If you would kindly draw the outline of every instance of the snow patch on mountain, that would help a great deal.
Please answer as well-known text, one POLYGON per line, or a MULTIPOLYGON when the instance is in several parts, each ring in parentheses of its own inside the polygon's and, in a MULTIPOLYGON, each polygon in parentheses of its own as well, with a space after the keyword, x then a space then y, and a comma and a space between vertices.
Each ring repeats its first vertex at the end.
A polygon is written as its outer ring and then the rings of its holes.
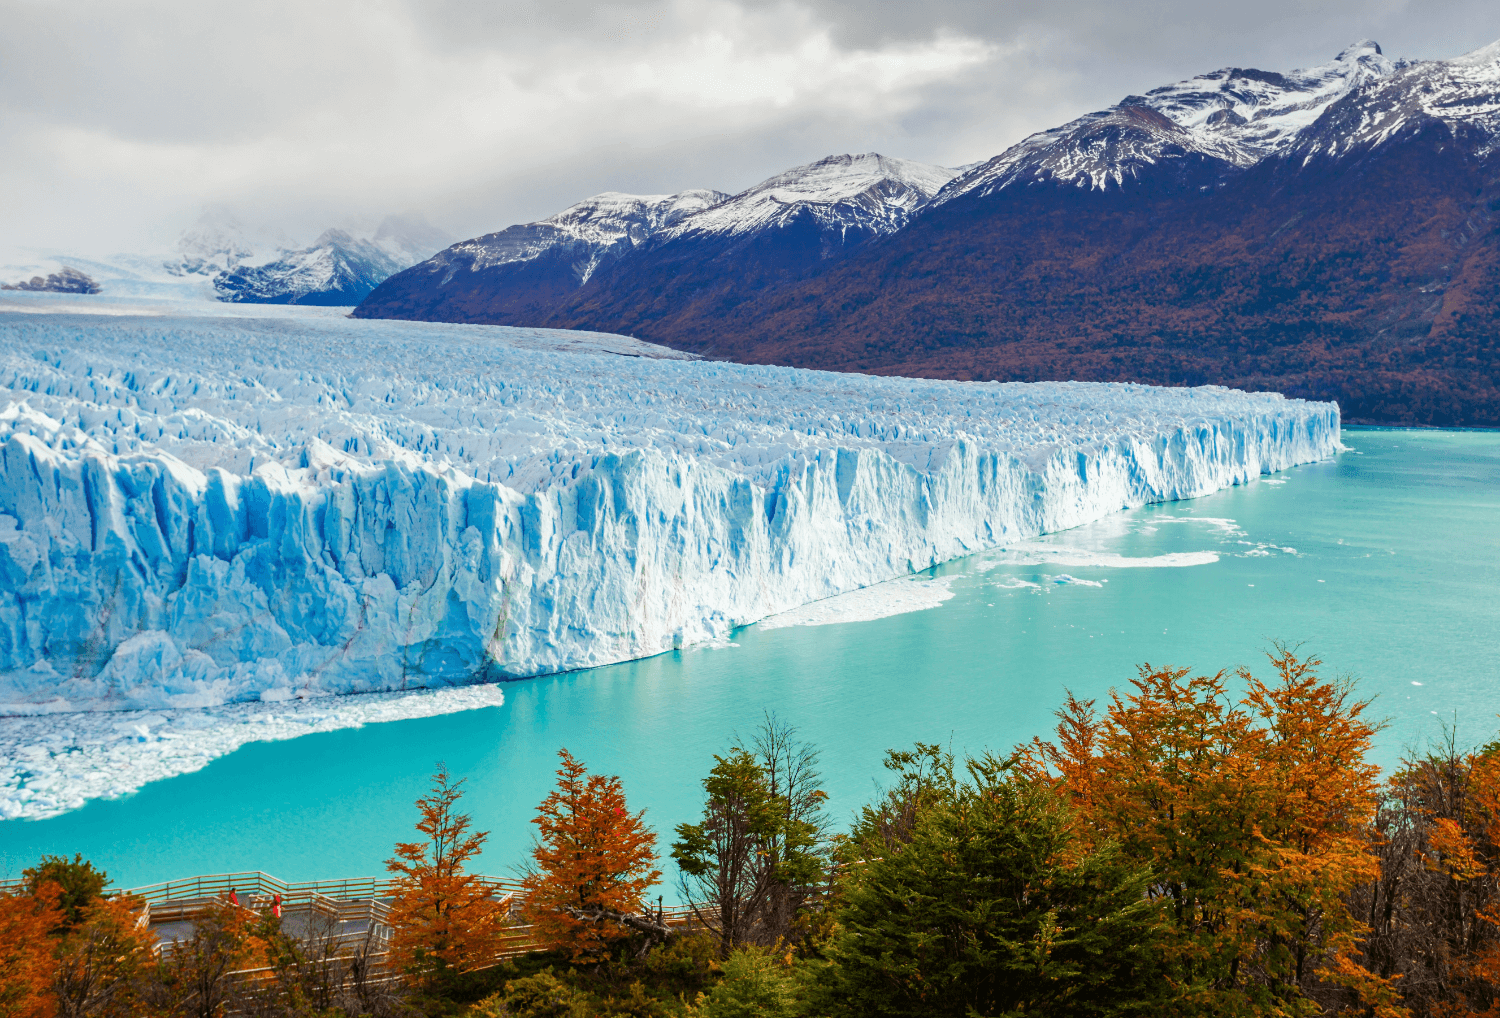
POLYGON ((546 254, 562 252, 571 259, 572 274, 579 286, 585 285, 600 266, 630 252, 661 231, 730 197, 722 192, 700 189, 669 195, 636 195, 608 192, 588 198, 551 217, 537 222, 513 226, 498 232, 456 244, 433 259, 434 264, 449 266, 444 282, 459 270, 477 271, 499 265, 532 261, 546 254))
POLYGON ((1230 67, 1128 97, 1114 106, 1032 136, 952 181, 935 200, 939 204, 968 193, 992 194, 1016 184, 1051 182, 1097 189, 1122 186, 1147 168, 1194 155, 1242 169, 1291 147, 1299 135, 1339 100, 1408 66, 1385 56, 1374 41, 1363 40, 1345 49, 1332 61, 1312 68, 1282 73, 1230 67))
POLYGON ((685 237, 742 236, 785 225, 801 215, 810 215, 821 227, 847 234, 883 235, 896 232, 958 172, 953 169, 870 153, 855 155, 836 155, 785 171, 688 218, 664 232, 659 244, 685 237))
POLYGON ((1383 143, 1394 137, 1421 129, 1422 124, 1438 122, 1455 131, 1478 133, 1471 148, 1479 159, 1494 153, 1500 133, 1500 41, 1456 58, 1403 65, 1398 72, 1370 85, 1329 111, 1329 116, 1299 138, 1293 155, 1305 162, 1319 155, 1334 156, 1383 143))
MULTIPOLYGON (((1202 495, 1339 449, 1338 407, 1221 389, 1075 383, 1000 384, 885 378, 681 359, 625 337, 589 341, 569 332, 320 317, 289 312, 265 319, 0 313, 0 553, 0 712, 199 707, 227 702, 460 684, 606 664, 719 638, 738 625, 1024 537, 1075 526, 1131 505, 1202 495)), ((65 311, 60 294, 28 297, 65 311)))

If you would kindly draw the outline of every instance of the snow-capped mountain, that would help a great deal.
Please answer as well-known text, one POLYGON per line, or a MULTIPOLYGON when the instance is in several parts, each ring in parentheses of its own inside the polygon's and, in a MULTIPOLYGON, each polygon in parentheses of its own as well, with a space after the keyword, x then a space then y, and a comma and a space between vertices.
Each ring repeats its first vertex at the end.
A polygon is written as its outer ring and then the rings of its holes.
POLYGON ((745 272, 800 275, 811 265, 874 238, 896 232, 956 174, 955 170, 870 153, 833 156, 780 173, 736 195, 701 189, 668 196, 598 195, 540 222, 521 225, 461 243, 384 282, 356 312, 357 316, 507 323, 543 321, 592 283, 589 291, 633 287, 615 277, 659 273, 703 283, 702 263, 735 259, 729 272, 742 285, 745 272), (610 276, 607 284, 597 282, 601 272, 610 276))
POLYGON ((1099 189, 1119 187, 1171 164, 1206 163, 1210 175, 1227 166, 1242 169, 1290 148, 1301 133, 1338 101, 1408 66, 1385 56, 1376 42, 1365 40, 1348 47, 1329 63, 1283 74, 1243 68, 1227 68, 1128 97, 1116 105, 1030 137, 954 180, 937 199, 938 204, 972 192, 991 194, 1017 183, 1053 183, 1099 189))
POLYGON ((419 319, 448 318, 458 321, 502 321, 508 318, 536 319, 586 285, 596 273, 635 251, 658 233, 730 197, 713 190, 690 190, 670 195, 632 195, 608 192, 588 198, 545 220, 515 226, 454 245, 386 280, 362 303, 355 316, 419 319), (472 299, 480 310, 475 316, 465 310, 472 299))
POLYGON ((819 227, 843 237, 889 234, 901 229, 913 214, 955 176, 956 170, 870 153, 855 155, 836 155, 785 171, 686 219, 661 234, 657 246, 688 237, 741 236, 790 225, 799 215, 809 214, 819 227))
POLYGON ((350 306, 358 303, 382 281, 409 264, 392 256, 387 250, 371 241, 357 238, 342 230, 327 230, 308 248, 284 253, 274 261, 258 266, 239 266, 217 274, 212 281, 220 299, 233 302, 307 304, 334 306, 350 306))
POLYGON ((956 180, 894 235, 821 266, 815 276, 732 303, 666 308, 655 298, 663 281, 632 277, 635 294, 575 302, 548 323, 592 329, 627 327, 645 339, 732 360, 932 377, 1121 380, 1174 384, 1213 383, 1339 400, 1348 419, 1382 423, 1500 426, 1500 289, 1495 286, 1500 240, 1500 44, 1451 60, 1416 63, 1387 59, 1374 44, 1359 44, 1323 67, 1288 74, 1233 69, 1159 89, 1032 138, 956 180))
POLYGON ((433 254, 450 239, 418 217, 391 217, 381 223, 372 237, 359 237, 344 229, 328 229, 308 248, 281 251, 279 258, 261 265, 241 265, 216 275, 212 283, 221 300, 234 302, 350 306, 357 304, 385 279, 433 254))
POLYGON ((569 286, 542 285, 540 274, 434 276, 418 267, 383 284, 356 315, 545 326, 620 332, 717 358, 936 377, 1211 382, 1339 399, 1353 419, 1381 422, 1500 425, 1500 289, 1493 284, 1500 251, 1500 42, 1451 60, 1415 62, 1390 58, 1372 41, 1360 41, 1323 65, 1285 73, 1233 66, 1154 89, 1022 141, 993 158, 953 171, 870 155, 835 157, 789 171, 689 216, 569 286))
POLYGON ((1500 132, 1500 41, 1454 59, 1404 64, 1394 73, 1351 94, 1347 100, 1330 109, 1325 118, 1294 138, 1294 157, 1303 160, 1319 155, 1334 157, 1377 146, 1402 135, 1420 131, 1426 126, 1440 127, 1461 139, 1477 159, 1493 155, 1500 132))
POLYGON ((501 265, 530 262, 546 257, 567 262, 568 270, 581 287, 601 265, 617 259, 661 232, 729 198, 728 194, 710 190, 689 190, 677 194, 640 196, 608 192, 588 198, 549 218, 534 223, 519 225, 452 246, 433 260, 456 272, 462 269, 477 271, 501 265))

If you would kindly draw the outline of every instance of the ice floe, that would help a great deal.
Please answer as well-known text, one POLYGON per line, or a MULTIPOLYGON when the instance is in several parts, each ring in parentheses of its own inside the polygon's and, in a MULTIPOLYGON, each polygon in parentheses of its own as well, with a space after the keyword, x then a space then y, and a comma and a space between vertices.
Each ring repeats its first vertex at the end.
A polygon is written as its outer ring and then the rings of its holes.
POLYGON ((757 628, 768 630, 797 626, 812 626, 876 620, 910 612, 935 608, 954 596, 950 588, 952 576, 925 580, 894 580, 815 602, 762 620, 757 628))
POLYGON ((503 692, 494 684, 454 688, 225 705, 207 709, 101 712, 0 718, 0 819, 40 818, 68 811, 96 798, 113 798, 135 791, 148 782, 194 771, 247 743, 280 740, 378 722, 424 717, 503 704, 503 692))

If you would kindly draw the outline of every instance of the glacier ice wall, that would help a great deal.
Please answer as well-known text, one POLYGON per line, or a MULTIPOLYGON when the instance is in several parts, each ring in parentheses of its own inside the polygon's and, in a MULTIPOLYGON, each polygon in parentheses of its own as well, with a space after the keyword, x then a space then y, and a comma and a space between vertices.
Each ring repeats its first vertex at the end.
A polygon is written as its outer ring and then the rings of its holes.
POLYGON ((1336 452, 1341 432, 1337 406, 1227 390, 1074 383, 968 383, 872 377, 690 360, 624 337, 517 329, 317 318, 267 319, 0 313, 0 712, 179 708, 236 701, 459 684, 605 664, 710 639, 777 612, 1027 536, 1076 526, 1125 507, 1195 496, 1336 452))

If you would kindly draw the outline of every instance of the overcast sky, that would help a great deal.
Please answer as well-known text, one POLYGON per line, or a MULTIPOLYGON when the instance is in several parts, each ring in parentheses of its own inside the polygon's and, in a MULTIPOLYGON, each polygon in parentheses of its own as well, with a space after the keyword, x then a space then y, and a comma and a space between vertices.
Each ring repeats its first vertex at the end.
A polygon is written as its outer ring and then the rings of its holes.
POLYGON ((459 237, 541 218, 599 190, 662 194, 697 186, 737 191, 775 172, 831 153, 873 151, 952 166, 988 157, 1029 134, 1151 87, 1228 65, 1284 70, 1324 62, 1354 39, 1375 38, 1390 56, 1450 57, 1500 39, 1500 4, 1493 0, 1192 0, 1092 0, 1023 3, 989 0, 860 3, 855 0, 546 0, 251 0, 0 0, 0 249, 34 247, 94 254, 165 247, 208 206, 222 207, 247 222, 306 240, 326 225, 416 210, 459 237))

